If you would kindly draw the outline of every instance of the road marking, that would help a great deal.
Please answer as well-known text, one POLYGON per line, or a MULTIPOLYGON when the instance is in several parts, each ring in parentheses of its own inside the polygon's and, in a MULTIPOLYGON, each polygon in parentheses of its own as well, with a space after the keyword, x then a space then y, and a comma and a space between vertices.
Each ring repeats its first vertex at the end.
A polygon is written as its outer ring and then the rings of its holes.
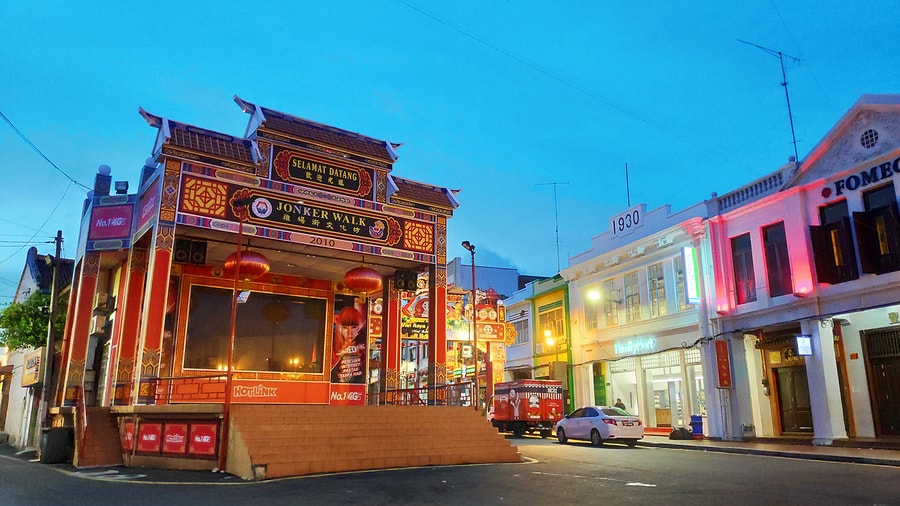
POLYGON ((658 485, 653 484, 649 484, 637 482, 629 482, 631 483, 626 483, 626 486, 647 487, 655 487, 658 485))
POLYGON ((116 470, 104 470, 106 471, 86 472, 78 471, 71 473, 74 477, 75 476, 105 480, 132 480, 144 478, 148 475, 142 474, 121 474, 116 470))

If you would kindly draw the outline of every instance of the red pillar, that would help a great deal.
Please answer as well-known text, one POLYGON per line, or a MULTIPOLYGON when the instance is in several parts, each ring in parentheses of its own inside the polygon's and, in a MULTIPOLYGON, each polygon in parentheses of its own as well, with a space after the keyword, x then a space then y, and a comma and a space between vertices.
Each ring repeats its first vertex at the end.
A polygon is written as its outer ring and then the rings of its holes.
POLYGON ((86 367, 87 350, 91 331, 90 327, 93 310, 93 300, 97 284, 100 267, 100 255, 96 253, 86 253, 82 259, 75 274, 79 279, 77 293, 73 295, 74 303, 69 305, 72 312, 67 316, 73 322, 67 333, 68 344, 64 388, 63 405, 70 406, 75 405, 83 384, 86 367))
POLYGON ((437 400, 440 405, 446 403, 446 392, 442 387, 447 384, 447 372, 446 363, 447 341, 446 337, 447 319, 446 267, 442 265, 432 265, 429 269, 429 315, 428 366, 428 385, 437 395, 437 400))
MULTIPOLYGON (((399 388, 400 384, 400 308, 399 291, 393 288, 392 278, 385 286, 384 301, 384 322, 382 332, 383 385, 383 391, 390 391, 399 388)), ((391 396, 387 395, 384 400, 391 402, 391 396)))
POLYGON ((139 353, 137 357, 138 370, 136 376, 138 383, 137 404, 149 404, 155 402, 155 386, 159 371, 161 351, 172 254, 174 231, 173 227, 160 224, 157 228, 156 234, 151 251, 141 318, 139 353))
POLYGON ((137 337, 140 330, 141 308, 143 301, 143 292, 147 270, 148 250, 133 248, 130 253, 129 257, 127 279, 124 290, 120 297, 121 324, 120 331, 117 336, 118 350, 118 356, 115 362, 115 366, 112 405, 130 405, 133 398, 133 387, 135 372, 136 347, 138 341, 137 337))

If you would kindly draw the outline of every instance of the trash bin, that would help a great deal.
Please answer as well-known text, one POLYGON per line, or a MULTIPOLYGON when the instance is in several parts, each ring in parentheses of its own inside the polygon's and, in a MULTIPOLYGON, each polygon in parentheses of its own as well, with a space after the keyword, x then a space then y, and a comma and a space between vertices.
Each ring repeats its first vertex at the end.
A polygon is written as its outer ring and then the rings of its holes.
POLYGON ((41 429, 41 434, 40 447, 41 451, 40 460, 41 463, 50 464, 62 463, 67 461, 70 451, 74 443, 74 435, 72 427, 47 427, 41 429))
POLYGON ((691 415, 690 423, 692 430, 692 439, 696 440, 700 440, 704 439, 703 430, 703 424, 701 415, 691 415))

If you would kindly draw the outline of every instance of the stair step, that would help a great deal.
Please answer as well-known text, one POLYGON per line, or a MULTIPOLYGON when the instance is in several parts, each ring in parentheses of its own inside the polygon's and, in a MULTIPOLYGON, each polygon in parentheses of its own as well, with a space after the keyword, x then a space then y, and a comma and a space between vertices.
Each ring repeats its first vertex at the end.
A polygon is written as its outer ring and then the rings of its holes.
POLYGON ((473 410, 468 408, 393 406, 261 406, 242 405, 234 408, 233 416, 253 466, 266 465, 266 478, 329 472, 398 467, 496 462, 521 462, 521 456, 514 446, 473 410))

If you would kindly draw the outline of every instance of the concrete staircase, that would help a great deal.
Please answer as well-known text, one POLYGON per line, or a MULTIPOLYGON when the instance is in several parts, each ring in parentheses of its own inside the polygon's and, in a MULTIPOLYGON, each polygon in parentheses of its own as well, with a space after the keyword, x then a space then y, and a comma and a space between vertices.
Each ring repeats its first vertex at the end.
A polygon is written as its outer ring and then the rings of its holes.
POLYGON ((123 465, 122 449, 116 419, 110 412, 109 407, 87 407, 86 411, 88 423, 84 434, 76 433, 76 450, 73 459, 73 465, 80 468, 119 465, 123 465))
POLYGON ((521 462, 521 456, 515 447, 471 407, 391 406, 292 406, 232 405, 232 421, 226 470, 245 479, 257 480, 299 475, 388 468, 477 463, 521 462))

